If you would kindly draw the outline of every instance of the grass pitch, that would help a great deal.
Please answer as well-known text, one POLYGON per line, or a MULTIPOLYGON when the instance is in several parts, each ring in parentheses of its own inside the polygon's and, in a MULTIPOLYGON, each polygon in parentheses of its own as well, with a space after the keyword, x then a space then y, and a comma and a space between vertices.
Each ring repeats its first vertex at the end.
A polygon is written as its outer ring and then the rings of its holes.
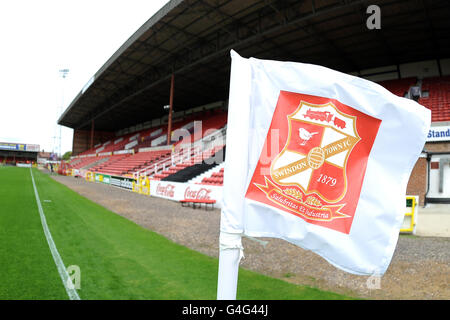
MULTIPOLYGON (((81 196, 37 170, 33 169, 36 185, 51 234, 66 267, 77 265, 81 271, 79 295, 81 299, 216 299, 218 260, 199 253, 177 244, 120 216, 81 196)), ((30 169, 2 167, 0 174, 0 299, 68 299, 67 295, 46 241, 41 223, 31 180, 30 169)), ((347 299, 348 297, 308 287, 295 285, 246 270, 240 269, 237 299, 347 299)))

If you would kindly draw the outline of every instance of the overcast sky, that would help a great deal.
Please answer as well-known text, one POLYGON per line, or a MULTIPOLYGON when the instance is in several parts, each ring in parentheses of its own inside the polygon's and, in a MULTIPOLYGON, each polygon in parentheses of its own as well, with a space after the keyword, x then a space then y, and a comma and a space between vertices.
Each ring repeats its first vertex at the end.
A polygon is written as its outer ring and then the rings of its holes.
MULTIPOLYGON (((61 108, 65 109, 88 81, 118 48, 145 22, 165 4, 168 0, 39 0, 0 1, 0 142, 9 142, 39 144, 46 151, 52 151, 55 143, 54 138, 58 133, 56 121, 61 113, 61 108), (70 70, 67 78, 63 80, 59 71, 66 68, 70 70)), ((72 149, 73 130, 63 127, 62 134, 62 153, 72 149)))

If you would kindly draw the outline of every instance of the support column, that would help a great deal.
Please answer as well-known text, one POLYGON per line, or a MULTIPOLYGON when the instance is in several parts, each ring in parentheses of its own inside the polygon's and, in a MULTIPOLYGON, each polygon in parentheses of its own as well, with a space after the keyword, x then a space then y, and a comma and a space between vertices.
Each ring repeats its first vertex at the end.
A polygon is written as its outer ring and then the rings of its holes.
POLYGON ((442 70, 441 63, 440 59, 437 59, 437 63, 439 75, 441 78, 443 75, 442 70))
POLYGON ((94 119, 92 119, 91 122, 91 127, 90 142, 90 148, 91 150, 94 146, 94 119))
POLYGON ((172 124, 172 117, 173 103, 174 85, 174 74, 172 74, 171 79, 170 95, 169 106, 168 124, 167 141, 167 145, 170 145, 171 138, 172 124))

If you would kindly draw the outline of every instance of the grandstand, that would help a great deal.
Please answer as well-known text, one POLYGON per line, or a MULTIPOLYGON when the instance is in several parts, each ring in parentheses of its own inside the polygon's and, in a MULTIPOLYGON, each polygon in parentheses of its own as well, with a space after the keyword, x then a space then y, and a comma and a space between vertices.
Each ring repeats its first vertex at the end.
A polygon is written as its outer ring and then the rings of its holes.
POLYGON ((0 142, 0 165, 12 165, 14 166, 29 165, 37 163, 37 159, 39 151, 40 146, 35 144, 14 143, 4 142, 0 142))
POLYGON ((420 103, 428 108, 432 111, 432 122, 449 121, 450 119, 450 76, 446 76, 444 77, 437 77, 427 78, 423 79, 422 86, 422 92, 427 93, 420 98, 420 103))
MULTIPOLYGON (((450 5, 447 1, 378 1, 382 14, 382 29, 370 30, 365 27, 366 11, 365 2, 356 0, 292 1, 233 0, 229 1, 192 1, 172 0, 133 34, 87 83, 58 120, 60 124, 74 129, 73 154, 70 164, 82 177, 88 172, 134 178, 145 177, 162 184, 168 181, 207 186, 219 186, 223 184, 223 160, 226 131, 226 119, 230 64, 229 52, 231 48, 246 57, 314 63, 375 81, 398 96, 416 99, 432 111, 433 127, 446 126, 450 120, 450 42, 448 38, 450 5), (417 88, 419 95, 413 97, 411 87, 417 88), (199 121, 203 127, 195 126, 199 121)), ((431 162, 450 157, 449 140, 429 141, 414 170, 407 193, 419 195, 421 204, 438 197, 441 201, 450 201, 450 186, 438 195, 430 196, 438 178, 431 174, 431 162)))
POLYGON ((393 93, 401 97, 406 97, 409 91, 409 89, 417 83, 417 79, 413 77, 409 77, 411 78, 398 79, 381 81, 378 83, 393 93))

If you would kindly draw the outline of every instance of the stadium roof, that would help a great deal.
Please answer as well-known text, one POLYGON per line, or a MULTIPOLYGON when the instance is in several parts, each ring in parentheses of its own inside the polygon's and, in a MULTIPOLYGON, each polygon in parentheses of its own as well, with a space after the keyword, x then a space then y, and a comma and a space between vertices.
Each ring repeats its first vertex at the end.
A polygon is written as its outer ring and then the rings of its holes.
POLYGON ((173 72, 175 79, 174 111, 178 111, 220 100, 226 100, 228 96, 230 61, 229 51, 234 48, 241 56, 319 64, 345 72, 353 72, 369 68, 424 60, 450 57, 450 0, 393 0, 375 1, 381 9, 381 30, 369 30, 366 26, 368 1, 354 0, 196 0, 173 0, 168 3, 127 40, 117 52, 109 59, 75 98, 60 118, 57 123, 76 129, 90 129, 91 119, 95 119, 95 130, 113 131, 164 116, 163 106, 169 103, 170 78, 173 72))

